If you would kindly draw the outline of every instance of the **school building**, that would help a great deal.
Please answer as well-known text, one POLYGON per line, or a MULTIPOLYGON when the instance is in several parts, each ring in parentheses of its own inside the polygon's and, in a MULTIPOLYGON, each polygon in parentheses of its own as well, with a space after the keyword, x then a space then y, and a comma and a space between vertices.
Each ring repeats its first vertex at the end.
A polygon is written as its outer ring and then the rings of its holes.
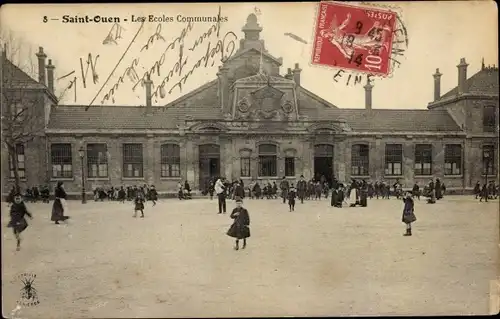
MULTIPOLYGON (((31 82, 32 90, 45 97, 36 110, 43 127, 34 140, 19 144, 16 149, 20 176, 23 186, 63 180, 69 192, 79 193, 84 178, 87 187, 154 184, 160 192, 175 191, 179 181, 188 180, 194 190, 204 186, 208 178, 220 175, 229 178, 276 180, 285 176, 294 182, 302 174, 307 179, 323 175, 329 180, 333 175, 342 182, 355 178, 393 182, 398 178, 406 188, 417 182, 422 185, 434 177, 440 178, 449 188, 465 189, 486 178, 498 180, 498 112, 498 67, 485 67, 468 77, 466 59, 459 60, 457 87, 441 95, 439 70, 433 75, 434 99, 425 109, 386 109, 372 108, 372 84, 365 85, 365 109, 346 109, 333 105, 306 89, 307 83, 301 83, 301 67, 297 64, 283 72, 283 61, 267 51, 256 16, 251 13, 242 29, 244 36, 236 53, 222 65, 212 81, 164 106, 151 106, 151 90, 146 90, 146 106, 93 106, 86 110, 86 106, 58 105, 54 97, 54 67, 41 48, 38 54, 39 76, 38 82, 18 72, 21 80, 31 82)), ((3 193, 12 185, 12 164, 4 149, 2 153, 3 193)), ((8 60, 3 65, 15 68, 8 60)))

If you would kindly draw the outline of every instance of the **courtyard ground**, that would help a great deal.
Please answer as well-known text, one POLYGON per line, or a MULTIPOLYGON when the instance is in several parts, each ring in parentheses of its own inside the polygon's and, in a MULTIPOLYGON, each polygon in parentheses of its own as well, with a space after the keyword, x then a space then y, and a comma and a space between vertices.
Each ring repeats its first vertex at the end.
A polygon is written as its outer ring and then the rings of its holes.
POLYGON ((291 212, 278 200, 245 200, 251 219, 251 237, 245 250, 236 251, 232 249, 234 241, 224 234, 232 222, 228 216, 235 204, 228 200, 228 215, 217 215, 217 202, 206 199, 196 199, 188 201, 162 200, 153 208, 148 202, 145 219, 132 218, 133 205, 113 202, 96 203, 92 201, 84 205, 77 201, 68 201, 70 220, 67 226, 50 223, 51 204, 27 204, 35 218, 25 233, 22 250, 16 253, 14 236, 6 226, 8 221, 8 206, 2 202, 2 289, 3 315, 9 317, 23 286, 17 277, 21 273, 36 273, 35 286, 41 304, 19 309, 14 316, 22 318, 128 317, 334 316, 349 315, 435 315, 488 314, 490 307, 490 287, 499 274, 499 223, 498 200, 480 204, 469 196, 449 196, 432 206, 416 200, 417 222, 413 224, 413 237, 403 237, 404 226, 401 222, 402 202, 395 200, 371 200, 367 208, 332 208, 326 200, 297 203, 296 212, 291 212))

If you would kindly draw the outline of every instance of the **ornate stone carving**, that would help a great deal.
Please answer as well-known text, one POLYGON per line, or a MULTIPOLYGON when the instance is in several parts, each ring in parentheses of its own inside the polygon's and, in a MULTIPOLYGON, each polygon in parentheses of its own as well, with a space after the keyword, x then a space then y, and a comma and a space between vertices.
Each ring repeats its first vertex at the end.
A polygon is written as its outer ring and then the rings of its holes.
POLYGON ((255 101, 256 107, 257 105, 258 116, 266 119, 270 119, 274 117, 277 113, 277 111, 280 107, 280 100, 285 93, 275 88, 270 86, 265 87, 251 93, 252 95, 252 100, 255 101))
POLYGON ((293 105, 291 101, 287 100, 283 102, 282 107, 283 111, 287 114, 291 113, 293 110, 293 105))
POLYGON ((239 101, 238 104, 238 110, 242 113, 247 113, 249 110, 251 105, 247 97, 245 97, 239 101))
POLYGON ((342 131, 347 132, 351 132, 352 130, 350 126, 346 123, 340 123, 340 125, 339 125, 342 130, 342 131))

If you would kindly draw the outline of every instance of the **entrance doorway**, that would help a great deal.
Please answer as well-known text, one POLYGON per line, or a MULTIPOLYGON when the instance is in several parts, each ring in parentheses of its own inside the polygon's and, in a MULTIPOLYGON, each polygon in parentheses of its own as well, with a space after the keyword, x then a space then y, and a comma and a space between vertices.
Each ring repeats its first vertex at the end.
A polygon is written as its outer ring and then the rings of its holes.
POLYGON ((199 145, 199 189, 203 191, 207 187, 210 180, 220 176, 220 146, 215 144, 209 144, 205 145, 199 145))
POLYGON ((314 179, 317 181, 325 180, 331 188, 333 180, 333 145, 325 144, 319 144, 315 145, 314 152, 314 179))

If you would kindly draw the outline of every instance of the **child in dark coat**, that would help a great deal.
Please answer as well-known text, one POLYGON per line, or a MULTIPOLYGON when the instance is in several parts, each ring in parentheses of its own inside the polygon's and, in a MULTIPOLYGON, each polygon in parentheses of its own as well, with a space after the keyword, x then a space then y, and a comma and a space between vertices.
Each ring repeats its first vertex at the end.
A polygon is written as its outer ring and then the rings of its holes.
POLYGON ((243 238, 243 244, 242 249, 245 249, 246 245, 246 238, 250 237, 250 229, 249 227, 250 223, 250 219, 248 211, 242 205, 242 199, 238 197, 236 200, 236 208, 234 208, 230 216, 234 221, 233 223, 227 232, 227 235, 231 237, 236 238, 236 241, 234 249, 237 250, 239 249, 239 240, 243 238))
POLYGON ((22 199, 21 194, 15 194, 12 205, 10 208, 10 217, 11 219, 7 226, 7 227, 12 228, 17 241, 17 246, 16 250, 19 251, 20 249, 21 240, 20 235, 28 226, 27 222, 25 218, 26 214, 30 219, 33 219, 32 215, 28 211, 25 204, 22 199))
POLYGON ((152 202, 153 202, 153 206, 155 206, 158 199, 158 194, 156 190, 154 185, 152 185, 148 192, 149 193, 149 197, 152 202))
POLYGON ((118 198, 121 203, 124 203, 126 199, 126 195, 127 195, 125 190, 124 189, 122 185, 120 189, 118 192, 118 198))
POLYGON ((414 202, 410 193, 406 193, 406 197, 403 198, 404 206, 402 218, 402 222, 406 224, 406 232, 403 236, 411 236, 412 234, 411 227, 411 223, 416 221, 416 217, 414 213, 414 202))
POLYGON ((294 186, 293 183, 288 191, 287 198, 288 196, 289 212, 294 211, 295 204, 295 200, 297 195, 297 191, 294 186))
POLYGON ((134 214, 133 216, 134 218, 137 217, 137 212, 140 211, 141 213, 141 218, 144 218, 144 204, 145 200, 141 192, 138 192, 138 193, 134 201, 135 206, 134 210, 134 214))

